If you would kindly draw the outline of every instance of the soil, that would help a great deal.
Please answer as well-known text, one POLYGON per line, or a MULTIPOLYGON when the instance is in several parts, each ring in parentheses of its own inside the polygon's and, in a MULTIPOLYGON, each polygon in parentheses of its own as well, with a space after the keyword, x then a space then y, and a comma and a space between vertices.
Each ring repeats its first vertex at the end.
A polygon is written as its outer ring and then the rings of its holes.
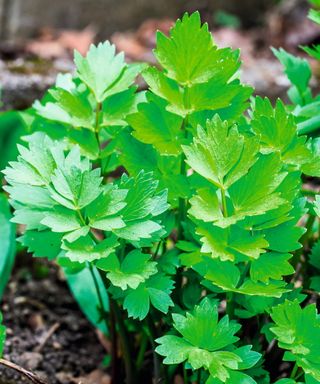
MULTIPOLYGON (((18 263, 4 297, 2 306, 3 320, 7 328, 7 338, 4 357, 9 360, 46 378, 50 384, 84 383, 89 384, 103 384, 109 382, 108 377, 101 368, 103 360, 107 353, 99 339, 98 335, 79 309, 57 267, 44 261, 32 259, 30 255, 20 255, 18 263)), ((27 381, 14 371, 0 367, 0 384, 13 384, 26 383, 27 381)))

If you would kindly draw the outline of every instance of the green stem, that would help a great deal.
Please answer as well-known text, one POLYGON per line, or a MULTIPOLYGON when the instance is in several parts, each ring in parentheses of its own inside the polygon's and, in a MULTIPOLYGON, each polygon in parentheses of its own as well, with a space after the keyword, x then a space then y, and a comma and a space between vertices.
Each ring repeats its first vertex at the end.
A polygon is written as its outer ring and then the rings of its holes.
POLYGON ((296 375, 295 380, 298 380, 304 373, 304 372, 302 369, 301 372, 296 375))
POLYGON ((232 292, 227 292, 226 297, 226 310, 227 314, 231 320, 232 319, 234 318, 234 312, 235 308, 234 301, 234 293, 232 292))
POLYGON ((157 245, 157 247, 154 253, 153 258, 154 259, 156 259, 160 250, 161 244, 162 244, 162 240, 160 240, 157 245))
POLYGON ((99 152, 99 157, 100 155, 101 145, 99 135, 100 118, 100 114, 102 109, 102 103, 100 102, 98 103, 97 104, 95 114, 95 124, 94 131, 98 146, 99 152))
POLYGON ((226 199, 226 193, 224 189, 223 188, 219 189, 221 190, 221 200, 222 204, 223 212, 224 217, 227 217, 228 215, 226 199))
POLYGON ((237 289, 238 288, 243 284, 246 277, 249 271, 250 267, 250 263, 248 262, 247 262, 241 275, 239 281, 237 285, 237 289))
POLYGON ((291 379, 295 379, 298 369, 298 364, 297 366, 296 362, 292 370, 290 377, 291 379))
POLYGON ((92 278, 94 282, 95 289, 97 294, 99 303, 102 313, 103 317, 101 318, 104 320, 106 327, 107 330, 108 328, 108 324, 107 311, 104 305, 100 288, 99 287, 99 286, 95 272, 91 263, 89 263, 89 268, 92 278))
POLYGON ((185 365, 183 365, 183 378, 184 384, 187 384, 188 382, 188 378, 187 371, 185 367, 185 365))
MULTIPOLYGON (((178 224, 178 239, 182 239, 183 235, 183 228, 182 223, 184 222, 186 215, 186 203, 184 198, 180 197, 179 199, 179 203, 178 224)), ((186 176, 186 169, 185 156, 183 152, 181 155, 180 171, 180 175, 186 176)), ((186 137, 187 136, 187 132, 186 128, 188 124, 188 116, 186 116, 183 121, 182 124, 181 129, 184 133, 186 137)))
POLYGON ((315 221, 316 217, 312 215, 310 215, 305 226, 306 230, 305 234, 301 237, 300 241, 302 244, 304 249, 306 249, 308 245, 309 241, 310 236, 311 238, 312 233, 313 225, 315 221))

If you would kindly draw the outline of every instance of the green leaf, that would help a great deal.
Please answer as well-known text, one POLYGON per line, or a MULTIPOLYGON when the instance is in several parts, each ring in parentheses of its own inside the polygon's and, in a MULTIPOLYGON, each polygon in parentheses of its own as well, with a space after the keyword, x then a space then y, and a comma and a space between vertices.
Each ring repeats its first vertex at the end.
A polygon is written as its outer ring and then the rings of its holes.
POLYGON ((319 218, 320 216, 320 195, 316 195, 314 203, 314 208, 315 212, 319 218))
POLYGON ((52 97, 54 101, 50 101, 43 105, 38 100, 32 105, 38 115, 46 119, 69 125, 76 128, 87 128, 93 131, 94 127, 94 115, 93 110, 89 102, 84 96, 79 93, 73 93, 61 88, 49 89, 49 93, 52 97))
MULTIPOLYGON (((194 266, 194 269, 204 276, 210 283, 208 288, 211 289, 210 285, 211 283, 225 290, 240 293, 245 295, 254 296, 277 297, 281 297, 283 293, 290 291, 285 288, 286 283, 282 281, 270 280, 267 284, 260 282, 255 282, 247 278, 241 285, 240 279, 241 273, 238 267, 229 261, 222 261, 215 259, 207 259, 205 263, 201 263, 194 266)), ((205 281, 202 283, 207 287, 207 282, 205 281)))
POLYGON ((294 273, 294 269, 288 261, 292 256, 291 254, 280 254, 272 252, 268 252, 260 255, 258 259, 252 261, 250 269, 250 276, 253 281, 260 281, 266 283, 268 283, 270 279, 281 280, 283 276, 289 275, 294 273))
POLYGON ((260 354, 250 351, 250 346, 240 349, 234 349, 233 344, 239 339, 234 334, 240 329, 240 325, 233 321, 229 321, 228 316, 223 317, 219 322, 217 305, 208 299, 204 299, 193 311, 185 316, 178 314, 173 314, 173 325, 176 330, 181 336, 167 335, 156 340, 160 345, 156 348, 156 352, 165 357, 164 364, 177 364, 187 360, 193 369, 204 368, 209 371, 212 377, 220 379, 223 383, 227 379, 232 377, 233 370, 245 369, 245 367, 254 365, 260 359, 260 354))
POLYGON ((310 253, 309 260, 310 264, 319 270, 320 270, 320 241, 318 240, 313 246, 310 253))
POLYGON ((183 119, 179 116, 167 111, 166 108, 167 103, 162 99, 148 92, 146 103, 139 104, 137 113, 128 116, 127 120, 134 130, 133 136, 142 142, 148 144, 152 144, 159 153, 163 155, 177 155, 182 152, 181 145, 184 140, 184 133, 181 128, 183 119))
POLYGON ((273 48, 273 52, 275 56, 276 56, 283 66, 286 74, 288 78, 294 87, 296 87, 298 91, 302 97, 308 92, 308 88, 309 84, 312 74, 310 65, 306 59, 300 58, 292 55, 287 52, 281 48, 277 50, 273 48))
POLYGON ((119 245, 115 236, 110 237, 97 244, 89 235, 79 237, 76 241, 70 242, 65 239, 61 247, 66 250, 66 256, 72 261, 82 263, 88 261, 88 262, 108 257, 112 253, 114 252, 115 248, 119 245))
MULTIPOLYGON (((1 243, 0 252, 0 300, 2 296, 11 274, 15 258, 15 252, 16 248, 15 241, 15 227, 10 221, 11 216, 8 202, 6 198, 3 194, 0 194, 0 229, 1 227, 0 236, 0 245, 1 243)), ((0 356, 1 354, 1 347, 0 349, 0 356)), ((1 345, 1 339, 0 342, 1 345)))
POLYGON ((74 273, 69 272, 67 268, 64 268, 66 279, 72 293, 81 309, 92 324, 106 334, 108 333, 105 322, 102 321, 102 309, 97 290, 98 288, 101 299, 104 305, 104 309, 108 310, 109 307, 108 302, 108 295, 98 271, 95 267, 85 267, 78 272, 74 273), (92 273, 89 269, 92 268, 92 273))
POLYGON ((66 257, 81 263, 106 257, 112 253, 117 244, 118 237, 132 241, 136 247, 150 246, 165 234, 159 216, 167 210, 167 191, 158 191, 158 182, 154 180, 152 172, 141 171, 134 179, 124 175, 117 184, 102 185, 101 169, 93 167, 88 159, 81 157, 79 148, 75 146, 70 151, 65 153, 63 144, 52 140, 43 134, 39 133, 28 137, 29 148, 20 147, 20 155, 17 162, 12 163, 4 172, 9 184, 6 188, 10 195, 15 211, 14 222, 26 225, 27 231, 22 238, 22 242, 38 256, 56 257, 60 249, 66 250, 66 257), (93 229, 106 231, 106 240, 101 242, 93 229), (42 245, 44 241, 49 243, 46 248, 42 245), (51 234, 48 229, 60 235, 51 234))
POLYGON ((286 174, 281 171, 282 165, 277 155, 266 155, 259 158, 246 174, 236 181, 229 187, 227 200, 228 204, 228 216, 224 217, 219 205, 218 197, 214 195, 213 191, 209 192, 203 191, 190 200, 192 207, 190 211, 197 218, 206 221, 212 221, 216 225, 223 228, 227 227, 247 217, 251 217, 261 215, 269 211, 273 210, 286 203, 286 202, 281 196, 277 189, 281 184, 286 174), (203 211, 207 211, 206 215, 203 211))
POLYGON ((157 309, 163 313, 167 313, 170 306, 174 306, 170 297, 171 291, 172 293, 174 282, 167 276, 160 273, 152 276, 147 280, 139 285, 136 289, 129 289, 126 294, 123 305, 128 312, 129 316, 135 318, 142 320, 147 316, 150 308, 150 303, 157 309))
POLYGON ((297 365, 303 369, 306 374, 310 374, 313 378, 319 381, 320 379, 319 345, 318 341, 320 336, 320 318, 317 312, 315 304, 309 305, 302 309, 299 304, 298 300, 290 301, 287 300, 283 303, 273 308, 271 316, 275 324, 271 329, 278 341, 279 347, 291 352, 286 352, 284 360, 296 361, 297 365))
POLYGON ((49 211, 45 214, 45 218, 41 220, 42 224, 50 228, 54 232, 69 232, 77 230, 81 228, 81 223, 78 218, 74 211, 67 209, 68 208, 58 206, 53 211, 49 211))
POLYGON ((270 99, 257 97, 255 100, 252 124, 253 129, 256 134, 260 135, 262 144, 262 150, 264 153, 279 152, 283 161, 288 164, 292 164, 299 168, 312 159, 312 153, 306 144, 306 136, 298 137, 297 130, 297 126, 293 115, 288 114, 282 102, 278 99, 274 109, 273 109, 269 100, 270 99))
POLYGON ((127 254, 122 262, 120 263, 116 255, 112 254, 108 257, 99 261, 96 265, 98 268, 108 272, 107 275, 108 278, 114 286, 119 287, 123 290, 125 290, 129 287, 135 289, 152 275, 157 273, 157 263, 153 261, 150 261, 151 255, 149 254, 145 254, 138 250, 133 250, 127 254))
POLYGON ((86 57, 83 57, 80 53, 76 51, 74 60, 77 68, 77 74, 79 77, 88 87, 94 94, 97 102, 103 102, 106 98, 106 97, 124 90, 133 83, 134 80, 140 69, 137 67, 130 69, 127 66, 124 61, 124 53, 115 54, 115 46, 106 41, 105 43, 101 43, 97 46, 91 45, 86 57), (106 72, 105 68, 109 68, 106 72))
POLYGON ((127 126, 127 116, 136 112, 137 112, 137 106, 141 103, 145 101, 145 95, 141 92, 136 94, 136 87, 132 87, 127 90, 121 92, 107 97, 102 106, 103 117, 102 122, 102 127, 119 126, 127 126))
POLYGON ((157 47, 155 51, 155 55, 159 62, 164 68, 169 77, 184 85, 189 85, 206 82, 219 70, 218 63, 223 66, 227 66, 229 62, 224 62, 223 57, 223 50, 218 50, 214 44, 212 37, 207 24, 201 26, 200 15, 198 11, 189 16, 186 12, 181 21, 177 20, 175 26, 171 29, 169 38, 160 32, 157 35, 157 47), (193 49, 196 45, 197 51, 193 49))
POLYGON ((246 174, 249 169, 257 160, 258 146, 258 140, 254 137, 250 138, 246 138, 240 134, 235 125, 229 129, 227 122, 222 122, 218 116, 210 121, 207 121, 206 130, 198 126, 197 137, 195 137, 191 146, 183 146, 184 153, 186 154, 188 164, 197 172, 217 186, 226 189, 239 179, 246 174))
POLYGON ((261 234, 253 234, 236 225, 232 226, 227 230, 220 228, 209 223, 198 223, 196 233, 202 236, 200 240, 203 244, 201 251, 204 253, 211 253, 213 258, 218 258, 222 260, 235 260, 237 256, 246 256, 247 258, 254 259, 258 258, 261 253, 265 252, 264 248, 268 247, 268 243, 261 234))
POLYGON ((27 247, 28 252, 32 253, 36 257, 46 257, 50 260, 55 259, 59 254, 61 250, 61 243, 63 234, 49 231, 51 230, 35 231, 30 231, 32 230, 24 232, 26 233, 18 239, 23 245, 27 247))
POLYGON ((320 24, 320 12, 318 10, 312 9, 309 12, 308 17, 310 20, 317 24, 320 24))

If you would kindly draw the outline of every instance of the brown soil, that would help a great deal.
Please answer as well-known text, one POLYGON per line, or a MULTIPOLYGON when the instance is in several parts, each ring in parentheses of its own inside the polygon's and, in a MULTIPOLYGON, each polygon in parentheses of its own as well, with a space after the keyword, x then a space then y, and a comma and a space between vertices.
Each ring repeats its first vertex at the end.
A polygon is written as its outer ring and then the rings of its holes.
MULTIPOLYGON (((86 382, 94 382, 87 377, 96 377, 97 370, 102 364, 106 352, 99 340, 95 330, 89 323, 79 309, 59 271, 55 266, 44 261, 32 260, 30 255, 19 256, 19 265, 15 271, 5 294, 1 310, 4 318, 4 323, 7 328, 7 338, 4 357, 9 360, 46 378, 50 384, 58 384, 86 382), (54 332, 48 339, 50 331, 54 332)), ((24 383, 28 381, 13 371, 0 366, 0 384, 13 384, 24 383)), ((99 375, 101 383, 107 382, 106 377, 100 368, 99 375)))

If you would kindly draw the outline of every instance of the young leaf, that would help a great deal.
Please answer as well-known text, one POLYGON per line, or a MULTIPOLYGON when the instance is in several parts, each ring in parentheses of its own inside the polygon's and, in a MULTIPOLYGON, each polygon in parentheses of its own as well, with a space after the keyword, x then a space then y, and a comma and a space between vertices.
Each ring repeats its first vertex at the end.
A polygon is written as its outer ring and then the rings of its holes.
POLYGON ((83 57, 79 52, 75 51, 75 62, 77 69, 77 74, 79 77, 88 87, 94 94, 97 102, 100 103, 104 101, 106 97, 118 92, 122 91, 132 84, 140 69, 139 66, 131 69, 125 64, 123 53, 115 54, 115 46, 106 41, 105 43, 101 43, 97 46, 91 45, 86 57, 83 57))
POLYGON ((310 65, 307 60, 302 58, 296 57, 290 54, 281 48, 277 50, 273 48, 273 52, 283 66, 286 74, 288 78, 292 84, 292 87, 289 91, 289 96, 292 101, 298 104, 305 105, 306 98, 310 98, 311 92, 310 94, 309 84, 312 74, 310 65))

